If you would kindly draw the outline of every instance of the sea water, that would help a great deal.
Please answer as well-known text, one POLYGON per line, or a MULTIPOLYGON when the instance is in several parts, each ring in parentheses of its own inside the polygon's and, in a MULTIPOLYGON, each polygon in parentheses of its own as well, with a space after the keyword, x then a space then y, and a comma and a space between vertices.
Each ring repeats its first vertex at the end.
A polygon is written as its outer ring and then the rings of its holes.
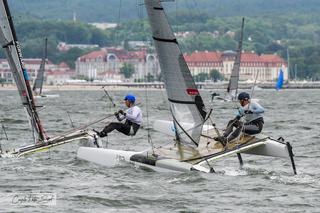
MULTIPOLYGON (((227 158, 213 164, 217 172, 213 174, 207 174, 195 172, 179 173, 159 173, 125 164, 109 168, 76 159, 78 144, 69 144, 43 153, 15 159, 0 159, 0 212, 320 212, 320 135, 319 131, 320 121, 320 90, 260 90, 255 92, 254 96, 266 110, 264 116, 265 124, 263 132, 275 138, 282 137, 293 146, 298 174, 294 176, 289 159, 242 155, 245 164, 241 169, 236 156, 227 158)), ((155 119, 171 119, 164 90, 127 90, 115 90, 109 91, 118 105, 114 109, 102 91, 53 91, 61 97, 37 99, 37 105, 46 106, 38 113, 49 136, 59 135, 73 126, 77 127, 111 113, 125 106, 121 103, 124 95, 129 92, 137 96, 137 101, 142 109, 144 116, 143 126, 134 137, 128 137, 115 132, 103 139, 103 144, 109 148, 127 150, 144 150, 150 148, 147 138, 148 130, 155 146, 163 145, 172 142, 170 137, 147 129, 149 119, 149 127, 155 119)), ((9 140, 7 141, 3 130, 0 131, 1 146, 4 150, 32 143, 32 138, 25 112, 22 108, 17 91, 0 91, 0 120, 5 128, 9 140)), ((224 128, 228 120, 234 117, 238 104, 215 101, 210 103, 209 91, 200 91, 208 109, 213 108, 212 119, 219 128, 224 128)), ((114 118, 90 127, 100 130, 114 118)))

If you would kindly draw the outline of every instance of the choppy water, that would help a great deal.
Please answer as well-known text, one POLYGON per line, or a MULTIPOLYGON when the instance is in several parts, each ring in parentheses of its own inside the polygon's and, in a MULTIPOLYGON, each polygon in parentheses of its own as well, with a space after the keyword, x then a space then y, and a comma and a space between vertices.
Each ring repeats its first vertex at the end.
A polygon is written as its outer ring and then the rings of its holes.
MULTIPOLYGON (((19 159, 0 159, 0 193, 55 193, 57 197, 56 205, 50 206, 16 205, 0 201, 0 212, 173 212, 320 212, 320 135, 319 131, 320 121, 320 90, 287 90, 279 92, 272 90, 255 91, 255 98, 261 98, 260 103, 266 108, 264 133, 276 138, 281 136, 290 141, 294 149, 298 175, 293 176, 289 160, 283 159, 244 155, 245 166, 240 170, 235 156, 217 163, 215 167, 220 168, 216 174, 188 173, 159 173, 125 165, 108 168, 75 159, 78 145, 69 145, 44 153, 19 159)), ((46 106, 39 114, 49 135, 56 135, 70 128, 70 122, 66 112, 68 111, 75 125, 79 126, 113 111, 104 100, 100 100, 103 91, 56 91, 61 97, 49 99, 41 99, 37 102, 46 106)), ((3 133, 1 143, 3 147, 14 147, 31 142, 30 131, 16 91, 0 91, 0 119, 5 126, 10 142, 5 141, 3 133)), ((103 141, 112 149, 143 150, 149 147, 146 129, 140 129, 136 137, 132 138, 112 133, 107 141, 103 141)), ((148 109, 150 122, 155 119, 170 119, 164 91, 149 91, 148 109)), ((217 102, 214 107, 213 118, 221 129, 235 111, 232 104, 217 102)), ((152 131, 153 142, 158 145, 169 142, 170 138, 152 131)), ((146 114, 146 91, 131 91, 138 96, 145 116, 146 114)), ((111 93, 119 102, 127 91, 115 91, 111 93)), ((209 91, 202 91, 203 98, 209 102, 209 91)), ((103 128, 102 124, 94 127, 98 129, 103 128)))

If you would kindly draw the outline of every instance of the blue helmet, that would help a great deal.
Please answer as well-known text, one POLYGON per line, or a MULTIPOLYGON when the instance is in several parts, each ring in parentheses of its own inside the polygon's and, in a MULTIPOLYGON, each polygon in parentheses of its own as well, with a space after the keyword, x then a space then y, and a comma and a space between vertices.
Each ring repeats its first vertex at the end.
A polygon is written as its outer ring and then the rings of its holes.
POLYGON ((249 100, 250 99, 250 95, 246 92, 242 92, 238 95, 238 99, 239 101, 242 100, 249 100))
POLYGON ((134 95, 131 95, 129 94, 125 96, 124 99, 124 100, 128 100, 129 101, 132 103, 134 103, 136 99, 134 95))

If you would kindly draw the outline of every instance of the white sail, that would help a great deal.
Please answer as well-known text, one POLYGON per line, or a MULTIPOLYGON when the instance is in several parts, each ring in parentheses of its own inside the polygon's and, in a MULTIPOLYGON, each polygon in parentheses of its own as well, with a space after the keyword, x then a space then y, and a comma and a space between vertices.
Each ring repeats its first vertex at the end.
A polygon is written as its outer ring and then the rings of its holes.
POLYGON ((14 77, 23 106, 25 107, 32 127, 36 137, 34 141, 44 141, 46 138, 45 133, 37 113, 35 104, 27 72, 23 64, 22 60, 22 56, 20 47, 15 31, 7 1, 8 0, 1 0, 0 4, 0 40, 2 48, 4 48, 6 53, 7 59, 14 77))
POLYGON ((240 69, 241 59, 242 48, 243 36, 244 23, 244 19, 243 17, 242 22, 240 38, 239 42, 236 56, 235 60, 231 74, 229 81, 229 83, 227 89, 228 96, 227 99, 234 100, 237 96, 238 85, 240 69))
POLYGON ((159 0, 145 0, 146 7, 152 32, 154 42, 159 59, 161 70, 163 73, 165 84, 171 111, 173 117, 176 133, 176 137, 179 141, 198 146, 199 141, 203 125, 206 115, 206 110, 205 112, 203 101, 192 77, 189 69, 186 63, 177 41, 169 24, 162 6, 159 0), (192 128, 182 125, 185 123, 192 123, 192 128))
POLYGON ((42 90, 44 78, 45 66, 46 61, 47 57, 47 38, 45 38, 45 42, 44 53, 40 66, 39 71, 38 71, 36 79, 33 86, 33 92, 35 92, 35 94, 40 95, 42 94, 42 90))

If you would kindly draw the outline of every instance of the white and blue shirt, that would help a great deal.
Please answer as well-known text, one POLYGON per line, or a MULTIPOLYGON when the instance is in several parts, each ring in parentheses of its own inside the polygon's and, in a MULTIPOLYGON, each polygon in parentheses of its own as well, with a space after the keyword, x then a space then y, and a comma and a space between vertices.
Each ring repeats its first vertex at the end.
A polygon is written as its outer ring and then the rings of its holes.
POLYGON ((252 122, 253 121, 259 118, 260 118, 264 117, 261 115, 263 114, 265 110, 264 109, 261 105, 256 102, 251 100, 248 104, 244 106, 239 108, 239 111, 237 112, 237 116, 241 116, 240 117, 244 116, 246 123, 252 122), (250 113, 247 112, 249 111, 250 113))
POLYGON ((124 119, 128 119, 127 120, 137 124, 140 125, 141 125, 142 121, 142 113, 141 109, 137 106, 133 106, 131 107, 126 110, 126 114, 125 116, 123 115, 119 115, 119 119, 120 121, 124 119))

